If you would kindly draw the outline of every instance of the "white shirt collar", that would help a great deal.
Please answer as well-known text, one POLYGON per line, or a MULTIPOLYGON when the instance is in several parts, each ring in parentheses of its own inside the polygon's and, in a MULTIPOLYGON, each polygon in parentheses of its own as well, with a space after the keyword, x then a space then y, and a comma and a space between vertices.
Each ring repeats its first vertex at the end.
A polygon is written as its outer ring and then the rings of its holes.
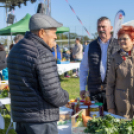
POLYGON ((102 42, 103 41, 99 38, 100 45, 101 44, 105 44, 105 45, 109 44, 110 38, 106 43, 102 42))

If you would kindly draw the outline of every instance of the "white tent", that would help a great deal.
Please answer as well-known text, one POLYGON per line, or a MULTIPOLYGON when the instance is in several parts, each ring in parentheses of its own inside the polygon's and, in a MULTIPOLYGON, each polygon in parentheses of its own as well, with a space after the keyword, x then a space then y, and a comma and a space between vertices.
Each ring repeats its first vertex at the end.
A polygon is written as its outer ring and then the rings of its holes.
POLYGON ((130 20, 132 21, 129 21, 121 25, 132 26, 134 27, 134 20, 130 20))

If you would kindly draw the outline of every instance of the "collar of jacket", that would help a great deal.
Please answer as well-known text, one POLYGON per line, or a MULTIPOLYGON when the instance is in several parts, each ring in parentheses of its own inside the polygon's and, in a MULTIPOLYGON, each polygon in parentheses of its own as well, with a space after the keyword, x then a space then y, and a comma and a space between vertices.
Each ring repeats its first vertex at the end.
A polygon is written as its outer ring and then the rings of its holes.
MULTIPOLYGON (((111 44, 114 38, 112 36, 108 41, 109 44, 111 44)), ((100 37, 97 38, 97 43, 100 44, 100 37)))
POLYGON ((26 32, 25 37, 25 38, 29 39, 33 39, 34 38, 35 39, 41 44, 47 48, 52 52, 54 51, 40 38, 36 35, 30 32, 26 32))
POLYGON ((127 52, 122 49, 120 49, 120 54, 121 56, 130 57, 134 55, 134 49, 131 50, 131 55, 127 54, 129 53, 127 52))

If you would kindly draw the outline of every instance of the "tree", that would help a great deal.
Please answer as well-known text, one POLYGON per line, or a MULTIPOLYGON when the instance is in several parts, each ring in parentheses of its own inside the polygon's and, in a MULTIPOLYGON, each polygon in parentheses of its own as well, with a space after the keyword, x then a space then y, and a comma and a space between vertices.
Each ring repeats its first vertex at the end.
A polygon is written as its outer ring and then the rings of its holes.
POLYGON ((92 33, 93 38, 96 39, 97 39, 98 35, 97 31, 96 33, 92 33))
POLYGON ((91 39, 87 36, 83 36, 83 40, 89 40, 91 39))
POLYGON ((70 33, 70 39, 74 39, 78 37, 78 34, 74 33, 70 33))

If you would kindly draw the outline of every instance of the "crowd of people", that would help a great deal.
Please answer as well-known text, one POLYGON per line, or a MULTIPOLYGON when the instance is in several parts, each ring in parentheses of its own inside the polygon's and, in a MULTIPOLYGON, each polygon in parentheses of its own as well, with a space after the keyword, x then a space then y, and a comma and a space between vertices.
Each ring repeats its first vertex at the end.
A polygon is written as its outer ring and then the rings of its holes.
MULTIPOLYGON (((91 100, 98 102, 102 102, 104 109, 110 113, 116 114, 128 118, 133 118, 134 112, 134 64, 134 28, 131 26, 123 26, 118 32, 118 39, 114 39, 111 33, 113 28, 110 21, 107 17, 102 17, 97 20, 97 24, 98 38, 90 43, 86 42, 82 45, 79 38, 76 38, 74 49, 70 49, 65 47, 62 54, 58 45, 57 45, 55 40, 57 39, 56 33, 57 27, 61 27, 63 25, 51 17, 43 14, 36 14, 31 17, 29 24, 30 31, 26 33, 24 37, 21 35, 17 35, 14 39, 15 45, 12 44, 10 48, 11 50, 7 58, 7 64, 5 61, 5 52, 3 48, 2 50, 0 44, 0 51, 2 51, 4 56, 1 61, 0 68, 1 69, 8 67, 9 78, 9 82, 11 97, 11 108, 13 121, 17 123, 16 130, 17 134, 58 134, 57 127, 57 122, 59 119, 59 107, 63 106, 67 103, 69 99, 69 95, 67 91, 62 89, 60 83, 57 70, 56 59, 60 59, 64 58, 68 61, 73 60, 72 59, 76 62, 81 62, 80 69, 80 95, 83 100, 86 94, 86 90, 88 89, 91 100)), ((69 77, 67 71, 64 75, 65 77, 69 77)), ((76 70, 73 70, 74 76, 76 75, 76 70)))
MULTIPOLYGON (((87 45, 88 45, 86 40, 85 42, 82 46, 80 39, 81 38, 76 38, 74 47, 71 47, 70 49, 67 47, 66 46, 61 50, 58 44, 52 48, 53 52, 52 51, 54 58, 55 56, 56 60, 60 61, 64 60, 63 61, 80 62, 81 62, 81 61, 83 57, 83 54, 87 45)), ((80 71, 75 69, 74 68, 72 76, 75 77, 79 77, 78 75, 78 71, 80 71)), ((70 75, 69 77, 68 73, 67 71, 64 75, 64 77, 70 78, 70 75)))

